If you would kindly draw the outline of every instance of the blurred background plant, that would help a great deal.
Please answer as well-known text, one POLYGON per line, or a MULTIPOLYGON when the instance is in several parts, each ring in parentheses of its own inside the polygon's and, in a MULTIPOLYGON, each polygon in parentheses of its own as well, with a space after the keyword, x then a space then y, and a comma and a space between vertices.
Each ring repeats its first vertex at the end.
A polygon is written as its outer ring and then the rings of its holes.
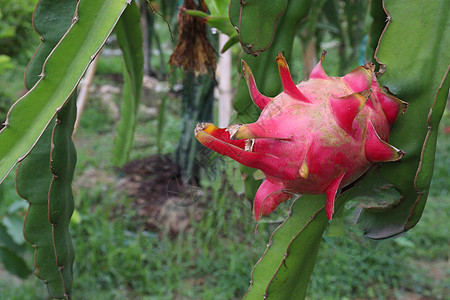
POLYGON ((4 120, 7 112, 14 99, 16 99, 23 90, 23 83, 16 80, 15 73, 23 78, 24 68, 28 63, 39 41, 33 34, 33 28, 30 22, 34 8, 35 0, 29 0, 11 1, 1 0, 0 3, 0 120, 4 120))

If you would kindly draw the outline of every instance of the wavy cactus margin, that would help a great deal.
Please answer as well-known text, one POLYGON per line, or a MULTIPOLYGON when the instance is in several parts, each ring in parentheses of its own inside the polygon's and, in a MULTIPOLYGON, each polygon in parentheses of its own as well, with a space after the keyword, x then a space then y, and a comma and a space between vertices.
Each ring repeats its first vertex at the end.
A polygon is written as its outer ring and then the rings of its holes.
POLYGON ((438 125, 444 112, 450 86, 449 72, 450 66, 450 54, 447 48, 450 41, 450 29, 448 25, 448 1, 432 1, 426 2, 397 0, 399 1, 383 1, 383 6, 388 22, 381 36, 375 55, 381 70, 386 72, 379 80, 389 86, 394 93, 409 103, 408 112, 399 121, 391 132, 390 140, 404 149, 406 153, 401 164, 394 166, 384 163, 377 172, 402 195, 397 205, 382 207, 365 208, 361 213, 358 221, 361 225, 367 237, 375 239, 381 239, 398 235, 413 228, 420 219, 425 206, 433 172, 438 125))
MULTIPOLYGON (((17 192, 29 205, 25 219, 23 234, 26 240, 34 249, 34 259, 35 275, 45 283, 50 297, 55 298, 70 297, 72 288, 73 274, 72 269, 74 258, 74 251, 68 227, 73 210, 73 199, 71 185, 76 159, 76 152, 71 138, 76 112, 76 96, 72 96, 65 106, 58 112, 57 117, 52 119, 51 125, 46 128, 40 139, 25 159, 19 163, 15 179, 17 192)), ((77 1, 73 0, 61 1, 56 6, 52 0, 40 0, 36 6, 33 16, 33 24, 42 41, 28 66, 25 76, 25 82, 28 89, 32 88, 40 78, 38 70, 42 71, 45 60, 71 25, 77 8, 77 1)))

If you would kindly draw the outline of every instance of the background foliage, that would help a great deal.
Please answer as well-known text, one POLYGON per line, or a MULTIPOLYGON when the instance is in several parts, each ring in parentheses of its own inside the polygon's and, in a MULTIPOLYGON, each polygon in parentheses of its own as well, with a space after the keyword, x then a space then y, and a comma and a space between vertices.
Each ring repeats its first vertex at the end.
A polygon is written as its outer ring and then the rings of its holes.
POLYGON ((14 72, 24 75, 24 66, 26 66, 39 42, 37 38, 33 38, 33 30, 31 22, 30 22, 35 4, 35 0, 8 1, 6 0, 0 0, 0 72, 2 79, 0 82, 0 120, 4 120, 7 112, 13 101, 17 96, 15 93, 23 86, 23 83, 14 79, 14 72))

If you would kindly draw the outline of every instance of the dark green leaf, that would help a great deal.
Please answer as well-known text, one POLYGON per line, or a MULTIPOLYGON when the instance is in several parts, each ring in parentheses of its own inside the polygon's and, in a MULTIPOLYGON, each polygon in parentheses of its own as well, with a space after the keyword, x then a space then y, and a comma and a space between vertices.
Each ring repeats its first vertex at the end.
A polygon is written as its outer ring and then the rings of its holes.
POLYGON ((31 270, 30 269, 23 259, 23 258, 19 256, 14 252, 7 248, 0 246, 0 260, 4 265, 7 270, 11 273, 22 278, 26 278, 27 277, 31 274, 31 270))
POLYGON ((225 44, 221 50, 221 53, 223 53, 233 46, 235 44, 239 42, 239 37, 237 33, 231 35, 229 39, 225 44))
POLYGON ((211 122, 213 106, 215 81, 210 76, 206 75, 195 76, 194 72, 186 72, 184 76, 183 85, 183 114, 181 122, 181 136, 175 152, 175 161, 181 168, 185 180, 192 180, 198 178, 201 166, 198 156, 201 152, 199 147, 204 147, 195 139, 193 135, 195 124, 200 121, 211 122))
POLYGON ((25 77, 25 84, 28 89, 32 88, 40 78, 43 71, 43 63, 49 54, 60 40, 72 24, 72 20, 74 15, 77 4, 77 1, 71 0, 61 0, 59 1, 40 1, 38 5, 36 6, 33 18, 33 26, 43 41, 37 50, 29 64, 27 70, 25 77))
POLYGON ((1 224, 5 227, 8 234, 16 244, 20 245, 24 243, 25 241, 23 237, 23 218, 19 218, 21 217, 14 215, 10 215, 12 216, 6 216, 1 219, 1 224))
POLYGON ((122 51, 125 65, 123 70, 124 82, 122 93, 121 116, 121 120, 118 125, 118 134, 114 140, 113 159, 114 166, 122 166, 127 162, 132 144, 135 129, 136 117, 141 96, 141 91, 143 76, 143 69, 144 59, 142 47, 142 34, 140 26, 140 13, 134 1, 123 13, 115 29, 119 45, 122 51))
POLYGON ((370 30, 368 43, 366 53, 367 58, 375 63, 376 63, 374 57, 375 50, 378 44, 379 39, 384 28, 386 24, 386 15, 383 9, 382 0, 372 0, 370 6, 370 15, 372 19, 370 30))
POLYGON ((240 11, 241 7, 240 0, 230 0, 228 14, 229 12, 229 18, 232 25, 237 31, 239 34, 239 21, 240 11))
MULTIPOLYGON (((67 133, 70 143, 66 138, 62 141, 63 147, 54 144, 54 139, 60 139, 61 135, 54 129, 57 124, 56 119, 51 119, 51 126, 47 127, 38 142, 26 158, 21 163, 17 171, 16 186, 19 195, 27 200, 29 204, 24 227, 24 235, 28 242, 32 244, 35 250, 34 261, 36 276, 46 282, 50 297, 63 297, 71 294, 72 276, 73 249, 67 229, 68 225, 65 218, 70 218, 73 207, 73 199, 66 199, 67 188, 71 193, 70 180, 68 186, 60 185, 61 181, 65 181, 66 174, 60 174, 61 169, 59 165, 63 163, 71 164, 73 160, 72 154, 65 146, 71 143, 71 132, 67 133), (55 201, 55 192, 59 202, 55 201)), ((58 41, 58 34, 60 39, 70 26, 75 13, 76 1, 65 4, 73 9, 68 11, 66 7, 52 6, 53 1, 42 0, 37 5, 33 19, 36 32, 41 35, 42 42, 30 64, 26 74, 27 85, 32 86, 40 79, 33 75, 33 70, 42 69, 46 58, 58 41)), ((74 164, 69 171, 73 172, 74 164)), ((71 103, 75 103, 76 99, 72 99, 71 103)))
POLYGON ((158 116, 158 122, 156 140, 158 152, 160 154, 162 154, 162 145, 163 147, 162 141, 163 143, 162 136, 163 136, 164 128, 166 124, 166 117, 165 119, 166 113, 166 107, 167 97, 162 97, 161 102, 159 109, 158 116))
POLYGON ((287 0, 246 0, 244 1, 236 0, 230 2, 230 19, 233 25, 238 28, 239 37, 242 47, 245 52, 254 56, 258 56, 262 52, 268 49, 271 45, 274 38, 278 21, 280 17, 286 9, 288 2, 287 0))
POLYGON ((28 157, 19 164, 16 177, 16 188, 20 196, 29 202, 29 208, 25 219, 24 234, 26 241, 35 246, 34 260, 35 268, 35 273, 37 277, 48 282, 49 292, 53 295, 64 295, 64 290, 61 285, 61 279, 60 274, 56 266, 56 261, 52 238, 52 226, 48 218, 48 194, 50 189, 52 178, 52 174, 50 170, 50 151, 52 135, 52 129, 55 123, 53 119, 50 129, 45 130, 38 142, 28 157), (56 284, 59 288, 53 288, 56 284))
POLYGON ((46 282, 50 297, 63 297, 71 293, 72 280, 73 248, 68 228, 73 209, 73 199, 71 185, 76 159, 76 154, 71 138, 76 111, 76 98, 74 96, 57 115, 57 121, 53 121, 52 126, 46 130, 28 157, 20 163, 16 178, 16 188, 21 197, 27 200, 30 205, 26 216, 24 228, 24 235, 27 241, 35 247, 35 275, 46 282))
POLYGON ((7 248, 14 252, 18 253, 23 251, 23 247, 15 242, 15 241, 8 231, 6 227, 0 223, 0 246, 7 248))
POLYGON ((48 195, 48 220, 52 227, 52 234, 54 251, 56 256, 56 265, 60 274, 64 286, 65 294, 70 296, 73 278, 73 271, 74 251, 69 230, 69 226, 74 207, 74 200, 71 186, 77 158, 75 147, 72 140, 72 134, 76 116, 76 96, 72 96, 70 99, 57 115, 56 125, 53 129, 51 159, 52 180, 50 189, 48 195))

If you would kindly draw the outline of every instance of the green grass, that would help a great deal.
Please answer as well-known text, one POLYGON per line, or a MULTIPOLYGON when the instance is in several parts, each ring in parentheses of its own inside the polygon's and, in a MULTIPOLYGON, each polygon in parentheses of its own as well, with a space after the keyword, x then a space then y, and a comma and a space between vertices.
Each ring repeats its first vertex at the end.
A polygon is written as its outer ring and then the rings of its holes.
MULTIPOLYGON (((167 234, 158 234, 139 230, 133 220, 133 213, 114 215, 113 211, 117 208, 117 203, 112 202, 99 204, 98 208, 88 208, 93 212, 88 215, 83 214, 82 222, 73 227, 74 241, 85 240, 75 244, 77 253, 82 259, 77 261, 75 268, 76 281, 73 294, 87 299, 104 292, 106 299, 119 295, 126 295, 131 298, 146 296, 162 299, 172 298, 178 296, 193 298, 201 296, 206 298, 213 295, 219 295, 221 299, 230 299, 236 297, 246 284, 247 271, 251 266, 245 243, 241 235, 235 235, 235 228, 231 228, 222 221, 222 226, 208 226, 209 223, 218 223, 226 209, 223 202, 210 202, 212 214, 207 214, 201 221, 188 230, 170 238, 167 234), (235 253, 242 253, 238 257, 235 253), (92 274, 99 274, 93 278, 92 274)), ((227 217, 237 219, 236 215, 241 211, 235 211, 227 217)))

